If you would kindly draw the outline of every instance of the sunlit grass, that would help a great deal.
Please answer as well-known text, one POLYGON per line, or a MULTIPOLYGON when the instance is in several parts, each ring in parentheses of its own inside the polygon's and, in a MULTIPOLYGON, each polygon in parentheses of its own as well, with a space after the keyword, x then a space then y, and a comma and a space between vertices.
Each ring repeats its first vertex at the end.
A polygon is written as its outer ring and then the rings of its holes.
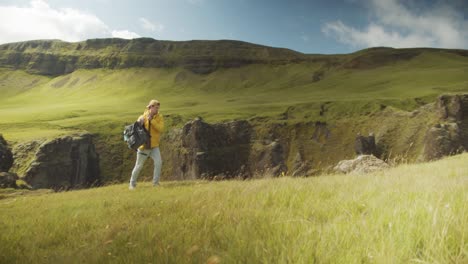
POLYGON ((374 111, 372 107, 379 104, 383 104, 406 110, 412 110, 420 106, 414 101, 415 97, 426 102, 433 101, 437 95, 444 93, 468 91, 468 81, 466 74, 468 63, 464 57, 446 52, 424 51, 414 59, 385 63, 380 67, 361 69, 342 68, 338 66, 325 69, 323 78, 319 81, 314 81, 313 76, 316 71, 323 70, 321 62, 307 62, 278 65, 261 64, 225 69, 221 68, 209 74, 196 74, 182 68, 147 68, 78 70, 72 73, 54 78, 28 74, 21 71, 14 71, 7 69, 0 69, 0 91, 4 92, 0 99, 0 124, 11 124, 34 121, 62 123, 65 128, 70 122, 66 119, 73 119, 72 124, 79 126, 82 119, 84 124, 94 119, 99 123, 104 115, 120 116, 127 123, 143 111, 145 104, 152 98, 158 98, 162 103, 161 111, 165 114, 182 116, 186 120, 198 116, 213 122, 232 119, 247 118, 255 116, 277 117, 286 111, 290 106, 301 106, 301 117, 314 121, 320 118, 330 121, 347 112, 352 108, 358 114, 374 111), (333 102, 327 117, 319 117, 320 105, 326 102, 333 102))
POLYGON ((432 163, 403 166, 368 175, 333 175, 310 178, 283 178, 243 181, 205 182, 163 182, 161 188, 152 188, 149 183, 140 183, 135 191, 129 191, 126 184, 86 190, 36 196, 12 197, 0 200, 0 246, 2 263, 146 263, 155 262, 184 263, 204 263, 210 258, 216 258, 223 263, 435 263, 466 263, 468 259, 468 175, 468 153, 432 163))
MULTIPOLYGON (((327 66, 325 61, 278 64, 256 64, 233 68, 220 68, 208 74, 196 74, 182 67, 159 68, 96 69, 90 70, 80 69, 64 76, 48 77, 30 74, 20 70, 0 69, 0 131, 9 142, 16 143, 38 139, 51 139, 64 134, 87 131, 95 135, 99 151, 114 154, 101 156, 101 171, 105 178, 122 178, 132 164, 122 161, 122 167, 111 164, 109 160, 122 159, 121 135, 124 125, 132 123, 143 111, 149 99, 156 98, 161 101, 161 112, 166 118, 167 130, 177 127, 198 116, 210 123, 242 119, 249 120, 258 128, 280 123, 289 125, 281 132, 283 136, 290 134, 296 124, 326 124, 330 136, 323 148, 312 139, 303 137, 309 141, 299 143, 310 160, 318 160, 318 170, 326 169, 352 154, 352 147, 346 144, 353 141, 356 133, 373 133, 393 149, 386 149, 388 155, 408 155, 408 160, 416 160, 420 153, 424 132, 430 124, 436 122, 436 113, 426 110, 416 117, 408 114, 425 103, 434 102, 437 96, 443 93, 460 93, 468 91, 467 62, 465 57, 442 51, 425 51, 410 60, 382 61, 369 60, 377 67, 351 68, 340 65, 327 66), (322 80, 313 80, 316 71, 323 71, 322 80)), ((289 155, 295 155, 298 150, 292 141, 289 155)), ((259 138, 268 136, 266 131, 255 131, 259 138)), ((314 125, 308 125, 310 135, 315 135, 314 125)), ((340 57, 344 66, 347 59, 355 55, 340 57)))

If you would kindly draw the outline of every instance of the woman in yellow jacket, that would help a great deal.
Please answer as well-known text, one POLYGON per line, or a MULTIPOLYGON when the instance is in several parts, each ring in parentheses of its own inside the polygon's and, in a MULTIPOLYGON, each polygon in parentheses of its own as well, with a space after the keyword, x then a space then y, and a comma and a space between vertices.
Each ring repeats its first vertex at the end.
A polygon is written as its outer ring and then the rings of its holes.
POLYGON ((163 117, 159 111, 160 106, 160 102, 157 100, 151 100, 147 106, 143 114, 139 117, 137 121, 144 125, 144 126, 150 134, 150 138, 148 142, 140 147, 137 152, 137 157, 135 166, 132 171, 129 188, 131 190, 136 188, 136 182, 139 175, 148 156, 152 158, 154 162, 153 181, 153 186, 158 186, 161 170, 162 162, 159 147, 160 136, 163 131, 164 127, 164 122, 163 117))

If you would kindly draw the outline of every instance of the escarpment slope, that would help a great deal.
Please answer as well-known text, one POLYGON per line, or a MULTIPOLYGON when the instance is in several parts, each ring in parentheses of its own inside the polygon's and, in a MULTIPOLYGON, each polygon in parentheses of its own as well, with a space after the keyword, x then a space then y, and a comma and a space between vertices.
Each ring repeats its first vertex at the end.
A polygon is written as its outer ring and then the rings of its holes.
MULTIPOLYGON (((431 148, 443 149, 443 156, 457 151, 466 145, 465 117, 459 117, 456 121, 440 118, 440 101, 452 106, 451 99, 439 99, 440 94, 451 96, 468 92, 468 50, 371 48, 350 54, 332 55, 304 54, 290 50, 228 40, 212 41, 163 41, 143 38, 131 40, 113 39, 98 39, 72 43, 57 41, 32 41, 0 45, 0 132, 12 147, 28 142, 50 140, 78 133, 91 133, 99 157, 100 175, 104 182, 126 180, 134 162, 134 153, 125 148, 121 134, 124 125, 133 122, 150 99, 156 98, 161 101, 161 110, 166 119, 167 130, 161 146, 164 160, 163 179, 184 179, 204 176, 215 177, 217 173, 223 177, 289 174, 300 175, 314 175, 326 171, 340 160, 352 158, 355 154, 354 147, 356 136, 374 134, 380 158, 393 162, 431 159, 431 148), (182 132, 187 125, 201 128, 194 131, 200 136, 208 135, 224 142, 192 142, 182 132), (435 140, 444 134, 454 145, 447 145, 435 140), (217 156, 222 156, 225 165, 218 164, 217 156), (208 169, 210 164, 216 165, 214 170, 208 169)), ((28 170, 21 165, 28 164, 31 155, 17 155, 28 157, 28 162, 12 166, 20 173, 28 170)), ((463 95, 459 100, 462 114, 465 100, 463 95)), ((149 161, 146 170, 151 170, 149 161)))

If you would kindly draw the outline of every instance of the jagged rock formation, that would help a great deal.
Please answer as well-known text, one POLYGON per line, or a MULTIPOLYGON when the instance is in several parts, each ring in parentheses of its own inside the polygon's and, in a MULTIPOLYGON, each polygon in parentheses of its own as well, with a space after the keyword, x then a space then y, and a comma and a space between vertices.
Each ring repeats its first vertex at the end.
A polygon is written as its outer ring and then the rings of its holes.
MULTIPOLYGON (((237 130, 236 126, 221 124, 210 125, 199 119, 185 125, 173 142, 180 141, 178 155, 171 154, 173 165, 182 160, 180 169, 171 171, 170 175, 179 175, 177 179, 213 178, 220 175, 228 178, 237 176, 250 177, 261 175, 261 177, 278 176, 283 173, 294 176, 309 176, 321 171, 319 162, 337 162, 341 159, 351 156, 353 147, 351 133, 341 133, 342 129, 360 129, 356 127, 343 125, 339 129, 337 124, 330 125, 322 122, 290 124, 282 123, 272 123, 265 126, 261 123, 251 124, 247 121, 235 121, 242 122, 244 130, 237 130), (227 134, 245 135, 240 141, 230 140, 227 134), (230 133, 220 132, 227 128, 230 133), (228 163, 230 167, 222 164, 228 163), (238 149, 242 144, 242 150, 238 149), (225 144, 220 142, 231 142, 225 144)), ((427 123, 421 122, 411 128, 416 134, 409 135, 398 132, 406 125, 391 126, 379 132, 379 146, 384 148, 383 158, 388 160, 390 153, 399 158, 408 158, 408 151, 412 151, 414 157, 422 156, 424 160, 432 160, 463 151, 468 145, 468 131, 465 127, 468 122, 468 95, 441 96, 437 103, 420 109, 426 116, 427 123), (439 113, 442 123, 433 126, 435 114, 439 113), (395 143, 401 145, 399 152, 391 152, 395 143), (406 148, 403 142, 407 142, 406 148)), ((354 137, 354 151, 360 156, 354 160, 343 161, 333 169, 346 173, 354 172, 363 173, 387 167, 386 163, 375 157, 380 155, 376 142, 376 137, 372 134, 354 137)), ((421 111, 413 113, 396 113, 397 118, 405 118, 406 124, 410 124, 421 115, 421 111)), ((392 112, 388 112, 382 115, 387 115, 392 112)))
POLYGON ((375 137, 372 133, 368 136, 363 136, 359 134, 356 136, 355 145, 355 150, 356 154, 361 155, 372 155, 376 156, 377 154, 377 149, 375 141, 375 137))
POLYGON ((455 122, 459 121, 463 119, 463 109, 465 100, 468 95, 443 95, 438 97, 437 101, 437 105, 439 116, 441 120, 445 120, 451 122, 455 122))
POLYGON ((230 178, 245 175, 246 171, 245 164, 248 163, 250 147, 251 128, 247 121, 237 121, 221 124, 210 125, 204 122, 200 117, 185 124, 183 128, 175 133, 170 140, 177 146, 170 154, 172 162, 173 174, 177 179, 194 179, 203 178, 210 179, 216 176, 230 178))
POLYGON ((0 188, 18 188, 18 187, 15 181, 19 179, 18 175, 16 173, 4 172, 0 172, 0 188))
POLYGON ((31 164, 24 176, 24 180, 33 188, 50 188, 58 190, 62 189, 79 188, 85 187, 99 183, 100 179, 99 164, 99 158, 94 146, 91 135, 85 134, 78 136, 66 136, 45 142, 39 147, 31 164))
POLYGON ((293 161, 292 166, 290 172, 291 176, 309 176, 315 173, 315 172, 311 165, 309 161, 305 160, 304 159, 300 153, 297 153, 293 161))
POLYGON ((167 165, 173 169, 169 172, 173 179, 179 180, 186 179, 224 179, 238 177, 242 178, 253 177, 272 177, 281 175, 282 172, 286 172, 285 158, 283 145, 277 141, 269 141, 255 140, 254 130, 249 122, 245 120, 214 124, 205 123, 200 117, 185 124, 183 128, 172 133, 166 139, 172 147, 166 150, 166 154, 170 157, 167 165))
MULTIPOLYGON (((245 178, 256 177, 275 177, 283 174, 293 176, 309 176, 331 171, 338 162, 353 156, 355 151, 359 154, 367 153, 377 156, 379 152, 375 135, 355 137, 355 132, 360 131, 361 127, 357 124, 347 122, 330 124, 319 122, 288 123, 287 121, 273 122, 263 122, 262 120, 238 121, 227 123, 209 124, 200 119, 196 119, 187 123, 183 128, 175 131, 169 131, 162 141, 162 148, 164 168, 163 179, 169 180, 226 178, 239 177, 245 178)), ((416 142, 422 147, 424 134, 429 125, 423 122, 419 122, 411 129, 417 133, 417 137, 412 137, 398 132, 403 123, 381 129, 373 126, 379 133, 379 146, 384 147, 383 158, 388 158, 389 153, 396 156, 407 154, 406 148, 412 147, 401 142, 416 142), (394 142, 404 146, 399 149, 391 148, 394 142)), ((405 114, 400 118, 405 118, 406 122, 414 122, 414 114, 405 114)), ((414 154, 417 158, 421 153, 421 147, 414 150, 414 154)), ((383 116, 394 114, 388 110, 383 116)), ((432 108, 426 112, 434 113, 432 108)))
POLYGON ((434 160, 442 157, 459 153, 468 150, 468 95, 465 94, 461 95, 445 95, 439 96, 436 104, 439 117, 439 123, 432 127, 428 130, 425 137, 423 157, 424 160, 434 160))
POLYGON ((372 172, 390 167, 388 164, 372 155, 359 155, 356 159, 350 160, 344 160, 339 162, 334 168, 335 172, 342 173, 346 173, 359 174, 372 172))
POLYGON ((272 177, 279 176, 283 173, 287 173, 287 167, 285 163, 286 157, 284 148, 280 141, 277 140, 270 143, 257 143, 252 147, 257 150, 252 152, 249 159, 251 161, 249 166, 250 170, 249 175, 256 177, 272 177))
POLYGON ((35 155, 37 151, 42 144, 46 140, 31 140, 33 141, 23 142, 18 144, 14 146, 12 150, 14 162, 11 171, 16 172, 20 176, 25 174, 25 173, 31 165, 31 164, 35 159, 35 155))
POLYGON ((12 167, 13 163, 13 155, 6 141, 0 133, 0 172, 8 172, 11 167, 12 167))
POLYGON ((446 124, 438 124, 433 127, 429 129, 426 135, 425 142, 424 156, 425 160, 434 160, 439 159, 445 156, 452 155, 463 152, 464 149, 461 143, 460 130, 458 124, 454 122, 446 124))
MULTIPOLYGON (((161 143, 163 163, 162 180, 249 178, 258 177, 275 177, 283 174, 294 176, 307 176, 330 172, 340 160, 348 159, 356 153, 374 153, 382 148, 382 159, 398 162, 389 158, 397 157, 429 160, 456 153, 465 149, 468 134, 465 128, 467 115, 464 110, 468 105, 465 96, 440 97, 437 104, 431 104, 412 112, 393 111, 389 109, 368 118, 364 130, 362 124, 339 120, 333 123, 319 122, 291 122, 287 119, 273 120, 255 119, 209 124, 199 118, 187 123, 180 129, 174 129, 164 134, 161 143), (355 136, 358 132, 368 133, 370 128, 377 133, 375 137, 355 136), (389 125, 384 121, 385 117, 394 122, 389 125), (437 120, 441 123, 434 126, 437 120)), ((26 176, 26 181, 36 188, 76 188, 86 186, 99 178, 97 161, 97 156, 91 143, 77 143, 76 138, 67 137, 48 142, 35 141, 25 144, 17 144, 13 150, 15 161, 12 171, 26 176), (77 155, 82 158, 75 159, 77 155), (70 154, 78 152, 82 154, 70 154)), ((118 150, 112 155, 107 155, 106 142, 102 141, 98 144, 103 157, 113 160, 113 168, 123 163, 127 167, 120 167, 111 180, 127 181, 134 162, 134 152, 120 158, 118 150)), ((143 172, 142 179, 151 174, 152 167, 150 163, 143 172)), ((374 165, 356 170, 365 172, 374 165)), ((296 115, 293 109, 288 109, 288 115, 296 115)), ((127 151, 125 145, 119 144, 127 151)))

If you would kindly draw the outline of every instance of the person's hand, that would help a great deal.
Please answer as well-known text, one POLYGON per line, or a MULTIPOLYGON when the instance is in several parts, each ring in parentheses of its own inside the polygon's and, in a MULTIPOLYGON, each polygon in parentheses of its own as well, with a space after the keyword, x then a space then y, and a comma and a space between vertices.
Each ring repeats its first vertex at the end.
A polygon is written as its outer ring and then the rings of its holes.
POLYGON ((141 117, 137 120, 140 124, 143 124, 144 123, 144 119, 145 118, 141 117))

